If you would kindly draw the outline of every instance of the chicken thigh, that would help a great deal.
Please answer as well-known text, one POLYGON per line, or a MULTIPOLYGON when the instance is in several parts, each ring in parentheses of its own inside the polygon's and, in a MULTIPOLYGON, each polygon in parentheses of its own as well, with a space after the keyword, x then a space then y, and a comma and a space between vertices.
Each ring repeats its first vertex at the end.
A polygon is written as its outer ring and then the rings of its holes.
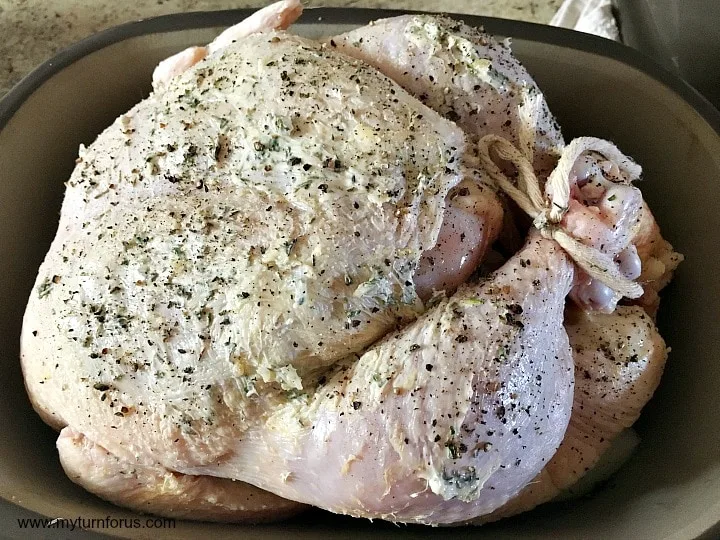
POLYGON ((575 390, 572 414, 565 436, 558 450, 544 469, 518 496, 494 513, 479 520, 484 523, 519 513, 551 500, 572 486, 593 468, 623 430, 632 426, 658 386, 669 351, 652 320, 641 308, 634 306, 620 306, 611 314, 583 311, 570 304, 566 312, 565 325, 573 352, 575 376, 575 390))
POLYGON ((346 514, 397 521, 433 524, 452 523, 489 513, 507 501, 531 480, 556 452, 569 418, 573 391, 572 357, 562 322, 564 299, 572 282, 573 266, 554 242, 536 237, 489 280, 462 288, 401 331, 387 336, 358 359, 350 358, 314 388, 275 410, 266 421, 249 430, 235 444, 235 451, 201 467, 183 468, 181 472, 238 478, 288 498, 346 514))

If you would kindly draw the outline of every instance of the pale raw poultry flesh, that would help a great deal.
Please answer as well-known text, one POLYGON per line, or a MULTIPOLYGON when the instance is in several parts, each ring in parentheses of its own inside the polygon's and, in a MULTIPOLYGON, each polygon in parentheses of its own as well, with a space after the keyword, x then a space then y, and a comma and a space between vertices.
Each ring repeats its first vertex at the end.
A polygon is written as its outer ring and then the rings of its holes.
MULTIPOLYGON (((639 308, 622 307, 610 315, 564 315, 569 291, 578 302, 578 273, 558 245, 532 234, 524 247, 491 277, 462 286, 488 252, 503 225, 502 206, 473 157, 474 141, 488 133, 503 135, 520 147, 544 178, 565 144, 540 92, 504 44, 449 19, 409 16, 386 20, 320 44, 271 29, 287 27, 299 14, 298 2, 286 1, 267 8, 206 47, 180 53, 157 69, 154 94, 114 122, 82 156, 68 184, 59 231, 39 274, 23 323, 22 361, 29 395, 42 418, 61 431, 57 449, 71 479, 116 504, 163 515, 223 521, 280 519, 310 505, 356 516, 432 524, 486 521, 524 510, 551 499, 590 469, 620 431, 632 424, 658 384, 667 351, 652 322, 639 308), (606 364, 618 342, 608 342, 605 356, 587 357, 610 333, 633 326, 623 353, 637 349, 630 370, 606 364), (616 390, 617 400, 605 403, 603 383, 616 390), (594 435, 583 447, 575 443, 586 428, 594 435), (494 110, 506 112, 506 121, 497 122, 494 110)), ((613 228, 619 254, 635 241, 638 261, 617 257, 620 267, 643 263, 642 281, 663 280, 640 302, 652 307, 680 258, 663 239, 644 204, 644 227, 618 226, 642 214, 636 197, 614 214, 586 194, 592 167, 579 164, 573 216, 580 229, 595 234, 613 228), (598 204, 600 217, 585 214, 587 205, 598 204)))
MULTIPOLYGON (((371 63, 425 103, 455 121, 472 138, 492 133, 514 141, 534 163, 537 175, 546 176, 565 143, 545 101, 529 74, 511 54, 509 47, 478 30, 447 18, 409 15, 385 19, 326 41, 333 47, 371 63), (513 81, 506 86, 499 81, 513 81)), ((566 324, 572 342, 582 341, 583 348, 573 346, 576 373, 581 373, 568 434, 550 463, 514 501, 478 521, 493 520, 533 508, 567 490, 592 469, 623 429, 632 426, 659 383, 667 355, 664 344, 651 319, 639 310, 616 306, 619 297, 578 270, 571 294, 574 301, 587 309, 606 311, 606 316, 585 314, 566 324), (615 389, 615 399, 605 403, 608 387, 615 389), (578 433, 594 433, 578 444, 578 433), (587 357, 589 351, 605 360, 597 362, 587 357), (607 338, 621 332, 625 341, 607 338), (603 372, 587 382, 587 373, 603 372), (627 359, 632 359, 630 370, 612 366, 628 366, 627 359)), ((641 280, 646 292, 638 302, 654 317, 659 300, 658 292, 667 285, 682 258, 663 237, 638 189, 613 183, 621 171, 598 155, 585 155, 573 166, 571 211, 567 216, 565 225, 588 243, 615 257, 626 278, 641 280)), ((516 234, 513 225, 506 222, 504 234, 516 234)), ((568 314, 580 311, 570 306, 568 314)))
POLYGON ((376 67, 430 107, 457 124, 474 140, 488 134, 501 135, 516 144, 542 174, 550 171, 564 143, 557 123, 549 110, 543 95, 527 71, 513 56, 508 42, 501 42, 479 30, 446 17, 407 15, 376 21, 370 25, 326 40, 330 46, 376 67))

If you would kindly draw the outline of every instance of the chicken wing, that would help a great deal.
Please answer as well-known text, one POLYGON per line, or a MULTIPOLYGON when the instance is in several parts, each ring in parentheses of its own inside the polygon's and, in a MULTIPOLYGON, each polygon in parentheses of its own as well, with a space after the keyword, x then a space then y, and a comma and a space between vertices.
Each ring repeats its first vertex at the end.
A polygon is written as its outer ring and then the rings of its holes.
POLYGON ((255 33, 286 29, 302 15, 303 8, 300 0, 281 0, 255 12, 249 17, 224 31, 214 40, 206 46, 196 46, 190 47, 160 62, 153 73, 153 86, 156 90, 161 89, 173 79, 186 71, 210 54, 214 53, 226 47, 236 41, 255 33))

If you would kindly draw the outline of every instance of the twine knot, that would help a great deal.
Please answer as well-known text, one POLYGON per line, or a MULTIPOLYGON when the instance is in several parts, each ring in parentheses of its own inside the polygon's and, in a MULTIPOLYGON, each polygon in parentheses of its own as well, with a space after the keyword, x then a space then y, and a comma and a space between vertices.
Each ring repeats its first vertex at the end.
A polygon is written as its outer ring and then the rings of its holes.
POLYGON ((533 219, 533 225, 544 238, 556 241, 577 265, 591 277, 598 280, 620 295, 629 298, 638 298, 644 293, 641 285, 623 276, 612 258, 594 247, 587 246, 576 239, 563 228, 561 223, 569 207, 570 197, 570 173, 575 162, 584 152, 591 151, 597 152, 616 164, 626 175, 623 181, 628 184, 640 176, 641 168, 623 154, 610 142, 590 137, 577 138, 564 148, 556 166, 548 178, 547 187, 552 196, 546 199, 530 160, 507 139, 494 135, 486 135, 478 143, 478 157, 482 166, 498 188, 504 192, 526 213, 533 219), (492 148, 498 157, 513 164, 517 170, 517 186, 511 182, 489 155, 492 148))
POLYGON ((550 213, 549 209, 545 208, 533 219, 533 225, 541 234, 545 239, 552 239, 558 227, 557 223, 553 222, 550 217, 550 213))

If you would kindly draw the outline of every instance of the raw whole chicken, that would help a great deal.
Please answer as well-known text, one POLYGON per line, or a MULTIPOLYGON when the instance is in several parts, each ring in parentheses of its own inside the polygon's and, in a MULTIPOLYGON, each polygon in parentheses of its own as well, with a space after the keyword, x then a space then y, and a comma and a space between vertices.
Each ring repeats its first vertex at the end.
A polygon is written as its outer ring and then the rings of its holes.
MULTIPOLYGON (((632 424, 658 383, 667 352, 649 317, 636 307, 615 307, 620 298, 583 274, 556 242, 531 232, 523 247, 488 278, 468 280, 509 222, 491 180, 478 162, 474 146, 487 134, 500 135, 516 145, 544 181, 566 145, 542 95, 506 45, 448 18, 408 16, 388 19, 320 43, 282 33, 303 11, 297 0, 283 0, 256 13, 205 47, 193 47, 161 63, 153 76, 154 93, 116 121, 81 155, 66 192, 58 233, 41 268, 27 308, 22 334, 22 363, 28 392, 38 413, 61 432, 57 445, 67 475, 90 491, 120 505, 161 515, 220 521, 263 521, 293 515, 308 504, 355 516, 434 525, 489 521, 548 501, 590 469, 621 429, 632 424), (582 309, 609 312, 603 315, 565 307, 567 295, 582 309), (621 329, 628 342, 603 341, 621 329), (617 397, 607 404, 603 384, 617 397), (617 367, 619 352, 633 359, 617 367)), ((637 189, 622 184, 623 171, 600 155, 586 154, 572 167, 570 202, 562 224, 583 243, 613 257, 628 278, 654 284, 638 302, 654 314, 659 292, 681 259, 663 239, 637 189)))

